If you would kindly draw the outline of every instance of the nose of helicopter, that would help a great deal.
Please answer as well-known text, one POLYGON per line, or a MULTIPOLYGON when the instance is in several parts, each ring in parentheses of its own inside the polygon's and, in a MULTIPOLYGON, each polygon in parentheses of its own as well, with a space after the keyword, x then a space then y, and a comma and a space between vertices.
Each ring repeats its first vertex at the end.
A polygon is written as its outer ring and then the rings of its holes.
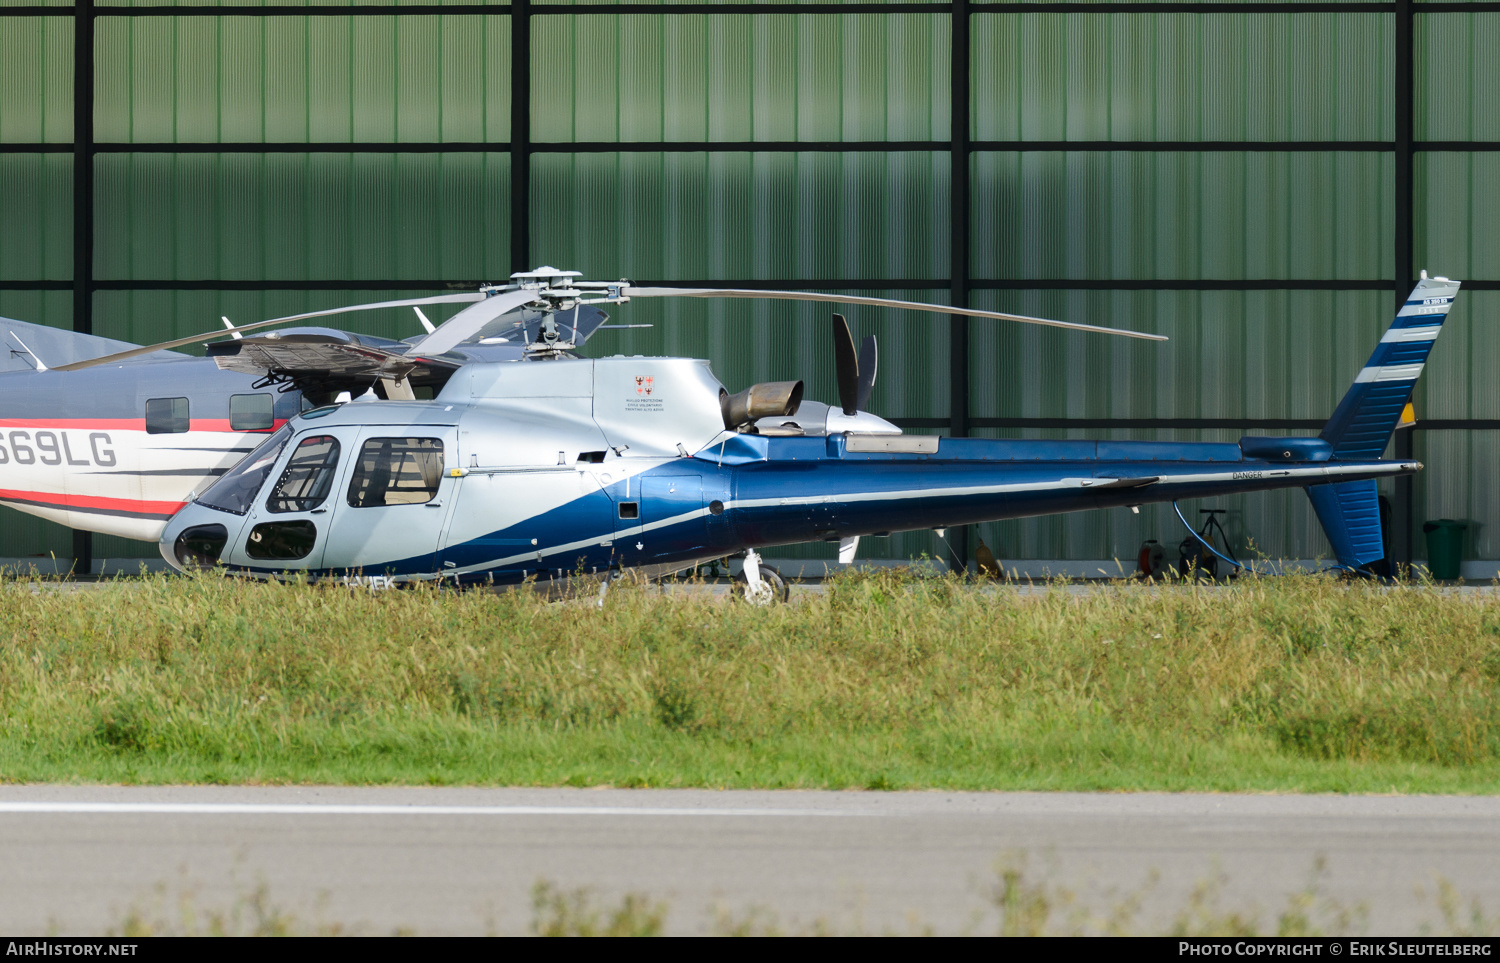
POLYGON ((168 521, 158 543, 159 551, 168 564, 181 571, 199 568, 212 568, 218 563, 228 540, 228 528, 214 516, 222 517, 221 513, 210 510, 190 502, 168 521))

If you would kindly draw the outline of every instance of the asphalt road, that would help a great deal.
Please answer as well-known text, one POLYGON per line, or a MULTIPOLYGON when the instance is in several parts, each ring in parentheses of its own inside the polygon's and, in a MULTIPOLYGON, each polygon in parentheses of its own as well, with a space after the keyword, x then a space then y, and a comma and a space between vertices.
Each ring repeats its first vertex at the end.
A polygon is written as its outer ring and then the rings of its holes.
POLYGON ((1368 913, 1366 932, 1377 935, 1414 932, 1425 922, 1441 925, 1435 880, 1439 874, 1495 917, 1500 908, 1500 798, 1066 794, 795 792, 545 789, 2 786, 0 795, 0 934, 87 933, 117 928, 132 908, 178 929, 183 895, 200 911, 251 913, 250 896, 262 882, 271 904, 305 924, 338 923, 357 932, 524 933, 533 917, 529 891, 540 878, 567 889, 586 887, 607 907, 632 890, 669 903, 668 928, 674 932, 709 932, 719 911, 796 931, 821 924, 837 932, 994 931, 999 920, 990 898, 997 858, 1026 853, 1028 880, 1075 893, 1074 905, 1101 917, 1136 893, 1143 899, 1135 930, 1158 931, 1189 904, 1193 886, 1221 877, 1220 910, 1258 908, 1263 925, 1270 925, 1322 855, 1327 867, 1319 892, 1368 913))

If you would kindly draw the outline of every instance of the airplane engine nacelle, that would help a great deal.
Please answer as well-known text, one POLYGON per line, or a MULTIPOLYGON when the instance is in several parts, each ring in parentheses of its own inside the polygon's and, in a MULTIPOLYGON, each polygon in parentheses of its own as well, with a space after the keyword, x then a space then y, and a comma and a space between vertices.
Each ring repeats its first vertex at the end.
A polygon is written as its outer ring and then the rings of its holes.
POLYGON ((801 380, 793 382, 778 382, 757 384, 732 395, 722 390, 720 394, 720 404, 725 429, 734 430, 764 417, 794 416, 801 403, 804 386, 801 380))

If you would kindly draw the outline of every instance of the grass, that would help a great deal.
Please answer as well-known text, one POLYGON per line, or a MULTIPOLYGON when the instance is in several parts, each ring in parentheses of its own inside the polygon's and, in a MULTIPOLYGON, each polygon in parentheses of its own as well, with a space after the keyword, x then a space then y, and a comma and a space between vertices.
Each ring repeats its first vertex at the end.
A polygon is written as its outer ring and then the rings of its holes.
POLYGON ((0 779, 12 781, 545 785, 1495 793, 1500 790, 1500 605, 1425 588, 1389 590, 1313 576, 1245 581, 1231 590, 1120 588, 1079 595, 1060 590, 1027 596, 1004 587, 977 592, 953 579, 921 579, 899 573, 843 576, 795 605, 766 609, 617 585, 602 610, 588 597, 556 604, 529 592, 352 591, 341 587, 248 583, 211 574, 134 580, 83 593, 38 588, 25 581, 0 581, 0 779))
MULTIPOLYGON (((980 885, 968 923, 960 935, 1035 936, 1167 936, 1179 938, 1367 936, 1372 930, 1367 904, 1347 904, 1323 891, 1326 868, 1321 857, 1314 860, 1304 886, 1288 895, 1280 912, 1266 913, 1256 903, 1224 905, 1228 877, 1220 871, 1198 880, 1176 910, 1149 912, 1144 908, 1160 878, 1154 870, 1134 891, 1102 894, 1103 905, 1090 905, 1074 890, 1031 870, 1026 852, 1009 852, 997 860, 993 879, 980 885)), ((295 914, 273 899, 264 879, 252 888, 241 885, 227 907, 206 906, 195 883, 184 876, 174 894, 165 883, 156 885, 152 898, 134 901, 110 929, 113 936, 305 936, 418 935, 416 927, 330 921, 321 898, 311 919, 295 914)), ((673 906, 638 891, 625 892, 615 902, 592 888, 564 889, 542 877, 531 888, 531 919, 524 932, 537 936, 666 936, 673 906)), ((782 920, 776 912, 758 904, 737 911, 716 902, 705 926, 695 927, 689 918, 682 932, 705 931, 714 936, 941 935, 917 913, 907 912, 904 929, 871 929, 860 919, 782 920)), ((1435 899, 1438 920, 1428 910, 1415 935, 1454 938, 1500 936, 1500 917, 1488 915, 1477 899, 1466 900, 1448 880, 1437 876, 1435 899)), ((483 921, 486 935, 508 935, 491 917, 483 921)), ((1373 927, 1381 938, 1394 935, 1388 922, 1373 927)), ((1425 886, 1416 888, 1417 903, 1429 903, 1425 886)))

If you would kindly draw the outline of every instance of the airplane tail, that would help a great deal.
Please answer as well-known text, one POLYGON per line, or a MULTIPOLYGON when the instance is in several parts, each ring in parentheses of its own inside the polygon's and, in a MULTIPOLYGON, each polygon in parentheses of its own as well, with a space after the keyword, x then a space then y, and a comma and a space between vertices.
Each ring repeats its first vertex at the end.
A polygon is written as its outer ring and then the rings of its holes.
MULTIPOLYGON (((139 346, 130 343, 71 331, 66 329, 0 317, 0 373, 19 371, 33 372, 123 351, 139 346)), ((164 357, 175 353, 161 352, 164 357)))
MULTIPOLYGON (((1331 447, 1334 460, 1379 459, 1383 454, 1399 422, 1461 283, 1424 274, 1319 436, 1331 447)), ((1385 557, 1375 480, 1366 480, 1308 487, 1306 491, 1341 566, 1358 571, 1385 557)))

